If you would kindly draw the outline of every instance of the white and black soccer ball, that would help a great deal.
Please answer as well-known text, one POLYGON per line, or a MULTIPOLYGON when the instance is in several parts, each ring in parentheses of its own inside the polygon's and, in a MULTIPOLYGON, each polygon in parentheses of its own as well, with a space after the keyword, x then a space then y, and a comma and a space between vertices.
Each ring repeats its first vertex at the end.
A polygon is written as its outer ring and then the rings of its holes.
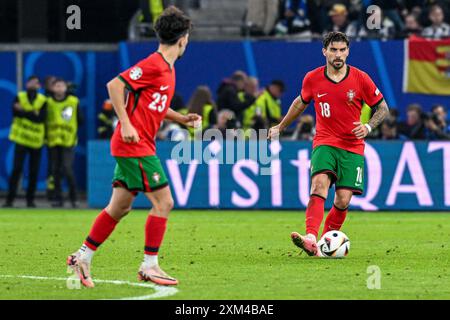
POLYGON ((350 241, 348 237, 344 233, 340 231, 330 231, 324 234, 317 244, 319 252, 319 256, 327 258, 342 258, 348 255, 350 248, 350 241))

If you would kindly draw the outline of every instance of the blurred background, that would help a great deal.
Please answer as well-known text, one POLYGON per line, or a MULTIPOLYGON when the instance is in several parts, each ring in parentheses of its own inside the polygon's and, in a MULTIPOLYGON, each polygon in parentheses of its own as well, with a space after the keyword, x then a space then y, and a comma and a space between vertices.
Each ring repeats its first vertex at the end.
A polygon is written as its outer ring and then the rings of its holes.
MULTIPOLYGON (((349 63, 367 72, 382 91, 391 109, 391 115, 370 137, 366 164, 366 195, 355 200, 352 205, 365 210, 448 210, 450 203, 450 129, 447 110, 450 104, 450 1, 404 0, 393 1, 347 0, 181 0, 175 1, 147 0, 70 0, 1 0, 0 6, 0 103, 3 111, 0 120, 0 195, 6 206, 36 206, 33 186, 36 182, 37 206, 74 207, 102 207, 109 197, 114 161, 109 155, 109 139, 117 122, 104 85, 111 79, 158 48, 151 25, 167 5, 177 5, 191 16, 195 25, 187 53, 177 64, 177 93, 170 107, 181 112, 195 112, 203 115, 202 129, 216 128, 225 135, 225 129, 235 130, 266 129, 278 122, 300 90, 302 79, 308 71, 324 64, 321 40, 324 33, 334 30, 345 32, 352 40, 349 63), (47 109, 58 108, 58 103, 72 95, 74 106, 70 111, 63 105, 63 115, 74 119, 77 142, 56 142, 51 146, 32 145, 11 135, 15 119, 23 118, 49 127, 50 112, 27 111, 22 104, 21 91, 38 104, 37 92, 48 98, 47 109)), ((180 165, 168 161, 164 165, 170 177, 177 208, 304 208, 307 202, 309 184, 308 171, 311 141, 315 133, 314 111, 312 106, 281 138, 281 173, 272 177, 259 175, 253 168, 267 166, 256 159, 250 163, 237 158, 235 164, 222 165, 216 174, 207 163, 180 165)), ((194 135, 176 124, 165 121, 158 135, 160 158, 170 160, 175 141, 193 141, 194 135)), ((362 120, 369 121, 371 109, 365 108, 362 120)), ((143 199, 138 199, 137 206, 147 206, 143 199)), ((223 146, 220 152, 237 146, 223 146)), ((252 137, 246 134, 244 139, 251 143, 252 137)))

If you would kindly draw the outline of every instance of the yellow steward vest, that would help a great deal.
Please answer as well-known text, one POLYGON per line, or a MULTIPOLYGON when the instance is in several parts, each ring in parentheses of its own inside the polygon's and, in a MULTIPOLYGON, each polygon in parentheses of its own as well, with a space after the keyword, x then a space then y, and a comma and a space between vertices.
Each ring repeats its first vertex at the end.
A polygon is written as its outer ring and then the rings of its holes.
POLYGON ((55 101, 52 97, 48 98, 47 107, 47 119, 46 123, 47 127, 47 145, 50 147, 54 147, 58 146, 63 147, 74 147, 77 143, 77 134, 78 126, 77 117, 79 100, 76 96, 69 95, 64 101, 55 101))
POLYGON ((243 125, 245 129, 251 128, 253 125, 253 120, 256 115, 260 116, 264 119, 267 119, 267 112, 269 112, 272 117, 277 118, 281 118, 281 103, 278 99, 274 99, 269 92, 266 90, 256 99, 255 103, 245 110, 243 114, 243 125))
MULTIPOLYGON (((22 117, 14 117, 10 132, 9 139, 17 144, 34 149, 38 149, 42 147, 44 143, 45 127, 44 123, 37 123, 22 117)), ((47 98, 43 95, 38 93, 33 103, 30 103, 26 92, 19 92, 18 97, 19 103, 26 112, 40 111, 46 102, 47 98)))

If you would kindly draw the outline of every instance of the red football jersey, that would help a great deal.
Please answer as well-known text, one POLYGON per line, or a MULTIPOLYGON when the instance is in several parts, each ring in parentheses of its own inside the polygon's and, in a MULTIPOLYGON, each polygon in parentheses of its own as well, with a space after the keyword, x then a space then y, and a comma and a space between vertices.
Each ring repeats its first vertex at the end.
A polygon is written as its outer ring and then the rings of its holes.
POLYGON ((155 139, 156 135, 165 116, 170 106, 175 90, 175 84, 176 80, 175 69, 171 68, 169 64, 159 52, 155 52, 129 69, 121 73, 119 77, 126 85, 128 91, 126 106, 126 110, 132 124, 137 131, 140 137, 140 142, 132 144, 124 142, 121 135, 121 126, 119 122, 111 140, 111 152, 113 156, 120 157, 142 157, 156 155, 155 139))
POLYGON ((301 97, 304 103, 310 103, 313 99, 315 103, 316 123, 316 133, 313 143, 313 148, 322 145, 334 146, 351 152, 363 155, 365 145, 364 140, 360 140, 351 132, 355 127, 354 122, 360 122, 361 110, 364 102, 371 107, 374 107, 383 101, 383 96, 369 76, 364 72, 352 66, 348 66, 346 76, 338 83, 330 79, 326 73, 326 67, 322 66, 308 73, 304 78, 301 93, 301 97))

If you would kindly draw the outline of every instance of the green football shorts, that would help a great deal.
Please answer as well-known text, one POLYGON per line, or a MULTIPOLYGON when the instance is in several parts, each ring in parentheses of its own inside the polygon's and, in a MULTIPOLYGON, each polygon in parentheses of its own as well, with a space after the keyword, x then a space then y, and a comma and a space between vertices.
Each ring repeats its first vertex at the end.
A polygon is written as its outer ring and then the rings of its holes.
POLYGON ((113 188, 125 188, 136 196, 138 192, 145 192, 143 193, 153 192, 168 186, 168 181, 159 159, 157 156, 150 156, 146 157, 115 157, 116 163, 113 180, 113 188))
POLYGON ((356 195, 362 195, 364 188, 364 156, 335 147, 322 145, 317 147, 312 151, 311 162, 311 178, 318 174, 326 173, 330 176, 332 181, 331 185, 335 184, 336 190, 341 189, 347 189, 352 191, 356 195))

